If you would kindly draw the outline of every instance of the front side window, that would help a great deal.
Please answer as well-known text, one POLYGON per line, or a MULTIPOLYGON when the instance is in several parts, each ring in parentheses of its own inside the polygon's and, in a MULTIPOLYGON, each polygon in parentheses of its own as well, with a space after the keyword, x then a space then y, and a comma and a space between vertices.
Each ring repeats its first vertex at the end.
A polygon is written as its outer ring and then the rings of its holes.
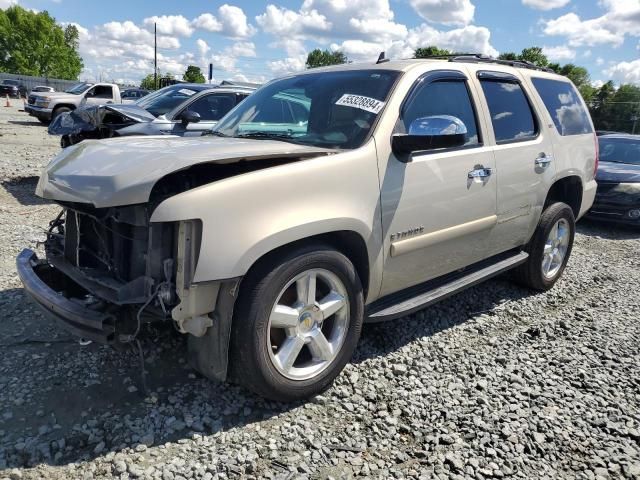
POLYGON ((514 81, 494 80, 482 80, 481 84, 488 105, 497 144, 525 140, 535 137, 538 132, 537 125, 529 102, 520 84, 514 81))
POLYGON ((235 137, 274 138, 297 143, 329 148, 353 149, 361 146, 368 137, 385 105, 392 87, 399 75, 398 71, 384 70, 345 70, 347 71, 307 73, 276 80, 266 85, 243 101, 219 123, 215 130, 218 135, 235 137))
POLYGON ((553 120, 557 130, 562 136, 586 134, 593 132, 591 124, 589 120, 589 115, 580 99, 579 93, 571 83, 565 81, 561 81, 543 78, 531 78, 534 85, 553 120))
POLYGON ((466 146, 478 145, 480 141, 475 113, 467 86, 465 81, 455 81, 443 80, 424 85, 412 96, 410 101, 404 108, 401 120, 403 130, 407 133, 412 122, 419 118, 442 115, 448 115, 460 119, 466 127, 467 133, 466 146))
POLYGON ((198 113, 202 121, 215 121, 219 120, 234 107, 236 102, 234 94, 213 94, 204 96, 196 100, 188 108, 188 110, 198 113))

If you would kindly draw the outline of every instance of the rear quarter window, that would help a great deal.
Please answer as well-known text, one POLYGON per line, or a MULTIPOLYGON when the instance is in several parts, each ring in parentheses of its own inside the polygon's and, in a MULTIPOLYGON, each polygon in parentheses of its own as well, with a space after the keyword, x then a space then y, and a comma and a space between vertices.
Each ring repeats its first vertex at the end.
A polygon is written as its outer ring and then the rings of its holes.
POLYGON ((590 117, 581 100, 580 95, 573 85, 568 82, 542 78, 532 78, 532 82, 552 118, 558 132, 563 136, 586 134, 592 133, 593 131, 590 121, 590 117))

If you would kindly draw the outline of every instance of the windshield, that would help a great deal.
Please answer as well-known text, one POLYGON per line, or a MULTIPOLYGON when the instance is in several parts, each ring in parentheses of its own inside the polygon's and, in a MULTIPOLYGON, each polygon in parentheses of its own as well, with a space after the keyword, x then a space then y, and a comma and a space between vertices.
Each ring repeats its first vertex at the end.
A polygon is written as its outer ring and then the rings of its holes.
POLYGON ((19 82, 15 80, 11 80, 7 79, 2 81, 2 84, 6 85, 17 86, 19 85, 19 82))
POLYGON ((172 110, 189 98, 205 88, 195 88, 191 86, 181 86, 180 84, 165 87, 142 98, 135 103, 157 117, 165 114, 172 110))
POLYGON ((629 164, 640 165, 640 137, 637 139, 631 139, 613 138, 599 137, 599 160, 605 162, 611 162, 629 164))
POLYGON ((86 83, 82 82, 77 84, 66 90, 65 89, 65 93, 68 93, 76 95, 82 94, 84 92, 94 84, 88 83, 86 83))
POLYGON ((303 74, 274 81, 251 95, 225 117, 214 129, 215 134, 234 137, 273 138, 320 147, 351 149, 359 147, 366 139, 385 104, 390 91, 399 74, 397 71, 377 70, 354 70, 352 71, 324 72, 303 74))

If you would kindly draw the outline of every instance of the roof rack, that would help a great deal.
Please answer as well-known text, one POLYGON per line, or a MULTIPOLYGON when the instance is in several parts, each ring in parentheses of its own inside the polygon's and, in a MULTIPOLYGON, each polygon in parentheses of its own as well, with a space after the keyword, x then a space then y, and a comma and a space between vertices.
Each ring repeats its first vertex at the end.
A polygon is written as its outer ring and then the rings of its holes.
POLYGON ((420 59, 442 59, 451 62, 487 63, 491 63, 509 66, 517 68, 523 68, 547 72, 554 73, 553 69, 538 66, 528 61, 520 60, 503 60, 494 58, 484 54, 472 53, 457 53, 459 54, 440 55, 436 55, 424 57, 420 57, 420 59))

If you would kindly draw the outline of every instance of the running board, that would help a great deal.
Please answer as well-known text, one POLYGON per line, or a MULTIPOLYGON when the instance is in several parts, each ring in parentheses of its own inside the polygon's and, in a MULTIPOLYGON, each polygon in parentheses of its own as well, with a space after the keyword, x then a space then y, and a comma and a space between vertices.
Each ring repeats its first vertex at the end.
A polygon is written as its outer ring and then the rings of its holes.
POLYGON ((415 294, 409 298, 401 292, 382 299, 371 304, 365 320, 367 322, 380 322, 394 319, 408 315, 425 308, 435 303, 522 264, 528 259, 529 254, 523 251, 485 266, 484 265, 470 272, 464 272, 446 276, 444 283, 432 281, 426 283, 421 286, 411 288, 410 291, 415 294), (394 303, 394 299, 399 300, 394 303))

